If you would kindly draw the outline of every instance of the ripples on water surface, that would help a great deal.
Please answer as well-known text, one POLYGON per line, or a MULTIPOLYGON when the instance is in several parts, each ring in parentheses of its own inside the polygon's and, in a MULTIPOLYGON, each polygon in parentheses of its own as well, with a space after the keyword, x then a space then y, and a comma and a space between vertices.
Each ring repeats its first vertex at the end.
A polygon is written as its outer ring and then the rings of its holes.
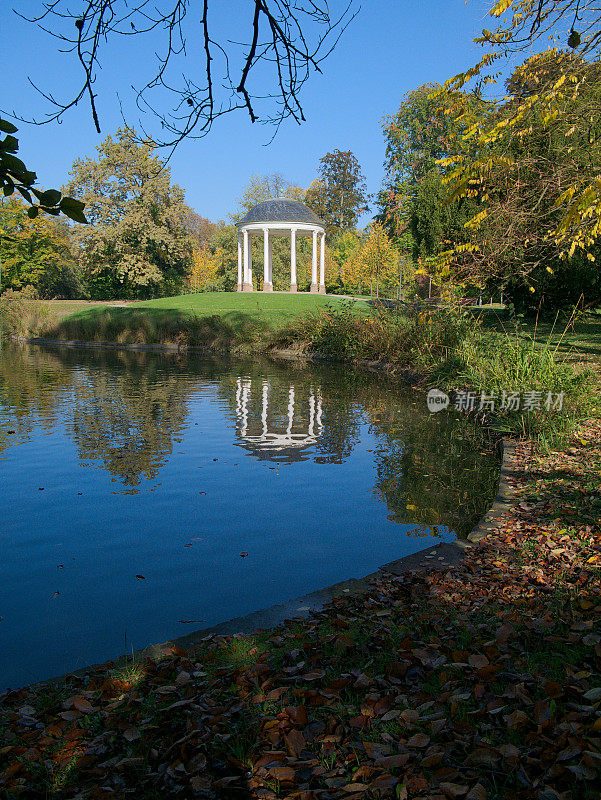
POLYGON ((498 461, 475 428, 446 413, 429 415, 423 395, 402 390, 397 385, 343 368, 213 361, 167 354, 57 350, 9 346, 0 351, 0 478, 2 507, 0 577, 0 688, 19 686, 123 654, 125 643, 135 650, 372 571, 387 562, 466 532, 486 509, 496 486, 498 461))

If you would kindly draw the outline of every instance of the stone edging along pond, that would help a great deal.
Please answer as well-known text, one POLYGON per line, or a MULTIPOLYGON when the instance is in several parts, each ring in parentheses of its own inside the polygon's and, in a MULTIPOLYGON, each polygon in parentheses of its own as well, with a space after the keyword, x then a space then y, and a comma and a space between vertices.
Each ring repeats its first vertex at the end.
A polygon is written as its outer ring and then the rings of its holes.
MULTIPOLYGON (((190 649, 212 635, 250 634, 260 629, 268 629, 294 618, 306 618, 314 611, 320 610, 331 600, 348 595, 362 594, 371 588, 373 579, 386 574, 398 576, 411 571, 442 570, 456 565, 477 542, 499 529, 504 514, 510 506, 514 494, 507 479, 515 469, 515 441, 505 437, 499 440, 501 452, 501 466, 496 498, 487 512, 464 540, 437 544, 382 566, 375 572, 360 578, 351 578, 333 585, 267 608, 158 644, 150 645, 133 653, 109 660, 103 664, 92 665, 40 682, 39 686, 63 683, 70 675, 83 675, 90 670, 105 666, 115 668, 148 658, 159 661, 174 647, 190 649)), ((34 344, 80 348, 97 348, 176 352, 181 349, 174 345, 137 345, 114 343, 85 342, 32 338, 19 340, 34 344)), ((364 362, 353 366, 389 374, 387 367, 378 363, 364 362)), ((299 355, 293 351, 273 351, 272 355, 288 360, 298 359, 299 355)), ((409 384, 414 376, 405 372, 401 377, 409 384)), ((306 360, 324 361, 324 358, 302 358, 306 360)))

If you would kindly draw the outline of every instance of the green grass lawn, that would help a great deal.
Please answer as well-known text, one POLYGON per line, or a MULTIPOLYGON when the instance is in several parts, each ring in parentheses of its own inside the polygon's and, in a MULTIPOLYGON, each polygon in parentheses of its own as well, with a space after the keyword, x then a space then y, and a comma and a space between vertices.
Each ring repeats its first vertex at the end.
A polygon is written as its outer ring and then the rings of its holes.
POLYGON ((83 312, 96 308, 102 308, 107 306, 120 305, 125 305, 125 301, 99 301, 77 300, 42 300, 40 302, 47 311, 50 319, 54 321, 64 318, 73 314, 77 314, 83 312))
MULTIPOLYGON (((539 321, 529 318, 520 320, 519 326, 523 335, 534 337, 537 343, 541 345, 549 341, 552 348, 557 348, 557 353, 568 360, 594 364, 601 362, 601 313, 590 312, 568 325, 564 322, 558 320, 555 324, 548 321, 539 321)), ((515 330, 512 320, 502 319, 490 312, 482 315, 482 324, 484 328, 501 333, 508 332, 512 335, 515 330)))
MULTIPOLYGON (((332 296, 303 293, 292 294, 286 293, 263 293, 214 292, 208 293, 189 294, 134 303, 129 307, 168 310, 204 317, 217 314, 227 320, 234 320, 241 315, 253 317, 273 327, 290 319, 309 312, 316 312, 328 305, 335 307, 344 301, 340 298, 332 296)), ((369 307, 364 300, 355 301, 358 310, 369 307)))
MULTIPOLYGON (((60 317, 60 312, 70 310, 68 304, 58 311, 51 311, 50 320, 43 331, 46 336, 77 340, 129 343, 168 343, 228 349, 238 346, 252 346, 258 342, 265 342, 274 330, 278 330, 297 317, 340 305, 345 302, 342 298, 304 293, 296 294, 266 294, 258 293, 208 293, 184 295, 128 304, 82 304, 75 313, 60 317)), ((363 300, 352 301, 358 314, 369 313, 370 306, 363 300)))

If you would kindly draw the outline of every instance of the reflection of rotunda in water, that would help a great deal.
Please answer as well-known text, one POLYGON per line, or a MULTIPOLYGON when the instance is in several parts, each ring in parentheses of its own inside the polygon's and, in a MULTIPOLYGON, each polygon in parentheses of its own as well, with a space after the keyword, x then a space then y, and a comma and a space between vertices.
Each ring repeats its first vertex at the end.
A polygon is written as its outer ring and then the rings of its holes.
POLYGON ((236 385, 236 433, 240 440, 236 444, 243 447, 262 460, 270 460, 286 463, 305 460, 309 457, 305 450, 316 444, 323 430, 322 419, 322 396, 319 388, 311 384, 300 389, 292 385, 286 388, 280 384, 273 386, 263 378, 260 383, 249 378, 238 377, 236 385))

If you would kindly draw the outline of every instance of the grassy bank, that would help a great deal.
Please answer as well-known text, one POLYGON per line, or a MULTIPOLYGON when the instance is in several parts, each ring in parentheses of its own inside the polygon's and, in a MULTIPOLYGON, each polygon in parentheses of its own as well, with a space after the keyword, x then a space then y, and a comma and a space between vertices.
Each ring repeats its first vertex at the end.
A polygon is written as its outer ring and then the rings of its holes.
MULTIPOLYGON (((258 349, 263 350, 269 347, 274 331, 303 315, 315 315, 327 308, 337 309, 342 302, 339 298, 304 294, 277 294, 207 293, 165 298, 119 307, 91 307, 41 326, 40 330, 43 335, 54 338, 88 341, 107 341, 125 343, 151 343, 174 344, 186 347, 204 347, 215 350, 258 349)), ((362 300, 352 304, 357 314, 369 307, 362 300)))
POLYGON ((91 798, 137 796, 147 798, 191 797, 320 800, 389 798, 403 800, 594 800, 601 777, 601 559, 600 514, 601 428, 597 422, 581 425, 567 450, 537 457, 528 442, 518 447, 510 475, 515 497, 496 534, 476 545, 461 565, 446 571, 415 572, 398 579, 382 574, 368 594, 342 599, 307 619, 245 637, 212 637, 192 651, 166 649, 161 662, 130 663, 124 668, 101 667, 56 688, 25 689, 7 694, 0 703, 0 790, 7 797, 91 798))

